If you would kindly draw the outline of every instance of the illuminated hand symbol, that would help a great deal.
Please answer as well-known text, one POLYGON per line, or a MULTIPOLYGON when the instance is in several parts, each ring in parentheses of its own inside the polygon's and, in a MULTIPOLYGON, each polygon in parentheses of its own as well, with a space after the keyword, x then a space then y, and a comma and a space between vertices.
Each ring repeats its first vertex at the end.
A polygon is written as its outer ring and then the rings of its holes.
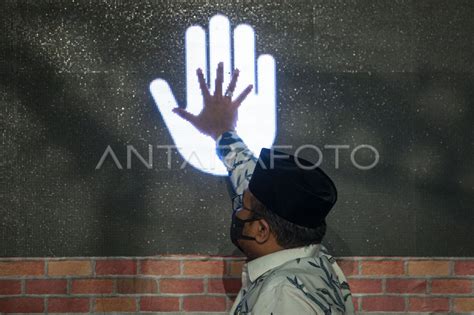
MULTIPOLYGON (((203 99, 196 75, 196 69, 202 69, 205 81, 211 83, 210 90, 215 91, 216 72, 212 70, 217 68, 219 62, 223 62, 224 72, 223 86, 227 87, 230 81, 231 65, 233 60, 233 68, 240 70, 238 83, 233 95, 240 95, 250 83, 255 87, 245 100, 239 107, 236 131, 255 155, 259 154, 262 147, 272 147, 276 132, 276 100, 275 61, 271 55, 260 55, 255 63, 255 35, 253 29, 249 25, 241 24, 234 29, 233 48, 233 59, 231 55, 230 23, 227 17, 220 15, 215 15, 209 21, 209 54, 210 80, 208 80, 206 37, 205 30, 199 26, 192 26, 188 28, 185 35, 187 104, 186 111, 197 116, 203 108, 203 99)), ((228 175, 227 171, 215 152, 216 143, 212 138, 201 133, 190 123, 171 111, 178 106, 175 98, 168 83, 162 79, 155 79, 150 85, 150 90, 157 106, 181 155, 188 163, 204 172, 216 175, 228 175)))

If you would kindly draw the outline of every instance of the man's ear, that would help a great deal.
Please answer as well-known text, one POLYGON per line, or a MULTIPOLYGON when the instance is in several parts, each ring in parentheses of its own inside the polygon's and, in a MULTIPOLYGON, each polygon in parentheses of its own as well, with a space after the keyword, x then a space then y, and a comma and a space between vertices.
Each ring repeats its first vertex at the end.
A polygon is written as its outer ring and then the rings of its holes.
POLYGON ((265 219, 261 219, 256 222, 258 225, 258 229, 256 234, 255 237, 256 240, 259 244, 264 243, 271 237, 271 232, 270 227, 268 223, 265 219))

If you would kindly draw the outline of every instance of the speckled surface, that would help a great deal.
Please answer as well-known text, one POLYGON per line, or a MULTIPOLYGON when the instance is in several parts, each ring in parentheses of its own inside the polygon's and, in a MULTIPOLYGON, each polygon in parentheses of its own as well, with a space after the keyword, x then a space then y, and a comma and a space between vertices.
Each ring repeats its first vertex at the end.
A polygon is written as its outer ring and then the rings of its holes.
MULTIPOLYGON (((2 124, 2 149, 1 256, 67 256, 152 255, 169 253, 226 255, 236 253, 227 233, 230 219, 230 206, 225 179, 201 173, 189 166, 179 171, 182 160, 176 151, 172 152, 172 169, 167 168, 166 151, 154 149, 152 170, 138 164, 120 171, 109 159, 99 171, 94 168, 109 144, 121 162, 126 166, 126 145, 132 145, 144 155, 150 145, 172 145, 172 140, 148 90, 148 84, 159 76, 169 81, 180 104, 185 100, 184 33, 189 25, 198 24, 206 27, 210 17, 217 13, 226 14, 234 25, 245 22, 253 26, 257 35, 257 53, 271 53, 277 61, 278 121, 276 144, 298 145, 349 145, 351 149, 341 150, 339 168, 334 167, 334 150, 324 149, 323 168, 334 178, 339 190, 339 201, 328 218, 329 228, 325 244, 335 255, 420 256, 474 256, 474 246, 469 237, 473 225, 474 183, 472 118, 473 80, 473 1, 233 1, 2 1, 0 5, 1 31, 0 51, 2 124), (365 172, 351 165, 349 152, 359 144, 370 144, 379 150, 380 160, 376 167, 365 172)), ((369 164, 372 157, 360 151, 359 162, 369 164)), ((315 152, 305 151, 303 155, 315 161, 315 152)))

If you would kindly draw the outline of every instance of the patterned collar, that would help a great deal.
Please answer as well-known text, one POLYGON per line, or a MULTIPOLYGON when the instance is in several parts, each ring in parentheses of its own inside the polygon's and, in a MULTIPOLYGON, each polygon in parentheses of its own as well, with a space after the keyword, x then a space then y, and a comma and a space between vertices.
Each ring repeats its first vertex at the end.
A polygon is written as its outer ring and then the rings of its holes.
POLYGON ((255 259, 247 263, 244 267, 244 271, 249 271, 245 273, 248 274, 248 279, 252 283, 258 278, 266 272, 294 259, 300 258, 311 257, 316 256, 320 249, 320 244, 314 244, 306 246, 295 248, 287 249, 275 252, 255 259))

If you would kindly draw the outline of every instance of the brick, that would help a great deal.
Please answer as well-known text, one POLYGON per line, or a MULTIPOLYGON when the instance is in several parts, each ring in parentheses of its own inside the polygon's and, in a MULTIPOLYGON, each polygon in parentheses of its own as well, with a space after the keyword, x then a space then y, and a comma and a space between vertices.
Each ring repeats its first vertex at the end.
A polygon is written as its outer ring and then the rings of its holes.
POLYGON ((160 281, 160 293, 198 293, 204 292, 204 285, 203 280, 199 279, 164 279, 160 281))
POLYGON ((242 271, 243 265, 246 263, 243 261, 230 261, 229 264, 228 275, 232 276, 241 277, 242 275, 242 271))
POLYGON ((453 299, 453 303, 454 311, 461 312, 474 312, 474 297, 468 297, 464 298, 457 298, 453 299))
POLYGON ((157 311, 166 312, 179 311, 179 298, 171 297, 141 297, 140 304, 140 311, 157 311))
POLYGON ((432 279, 431 292, 434 293, 471 293, 472 284, 471 280, 449 279, 432 279))
POLYGON ((350 260, 337 260, 337 263, 342 270, 343 272, 346 277, 354 275, 358 275, 358 261, 350 260))
POLYGON ((237 294, 240 290, 242 283, 240 278, 236 278, 234 279, 208 279, 208 292, 211 293, 234 294, 237 294))
POLYGON ((174 260, 144 260, 140 262, 140 273, 146 275, 180 275, 180 261, 174 260))
POLYGON ((361 261, 362 275, 400 275, 404 274, 403 261, 398 261, 382 260, 380 261, 361 261))
POLYGON ((355 312, 356 311, 360 310, 359 309, 360 302, 360 298, 358 297, 356 297, 352 296, 352 300, 355 312))
POLYGON ((363 297, 361 307, 362 305, 362 311, 405 311, 405 303, 404 298, 400 297, 389 297, 384 296, 380 297, 363 297))
POLYGON ((7 298, 5 299, 0 299, 0 312, 7 313, 44 313, 44 302, 43 298, 7 298))
POLYGON ((92 269, 91 262, 86 260, 67 260, 65 261, 48 261, 48 276, 57 276, 78 275, 92 275, 92 269))
POLYGON ((351 279, 347 281, 349 282, 349 284, 352 294, 363 293, 382 293, 382 281, 380 280, 364 279, 351 279))
POLYGON ((225 272, 225 268, 224 261, 184 261, 183 264, 184 270, 184 274, 189 275, 223 275, 225 272))
POLYGON ((44 275, 44 261, 14 261, 10 262, 0 262, 0 276, 33 276, 44 275))
POLYGON ((77 280, 72 280, 71 289, 72 294, 91 294, 98 293, 102 294, 107 293, 113 293, 113 280, 109 279, 79 279, 77 280))
POLYGON ((474 260, 463 260, 461 261, 456 261, 455 264, 454 270, 456 275, 474 275, 474 260))
POLYGON ((117 297, 115 298, 97 298, 95 302, 94 309, 95 312, 136 312, 136 302, 135 298, 127 298, 117 297))
POLYGON ((60 280, 46 279, 44 280, 26 280, 26 294, 67 294, 67 280, 60 280))
POLYGON ((133 279, 117 279, 117 292, 123 294, 128 294, 149 293, 157 293, 157 285, 156 280, 152 279, 144 279, 137 278, 133 279))
POLYGON ((449 298, 425 298, 413 297, 409 299, 409 306, 408 311, 417 312, 428 312, 426 311, 435 312, 440 312, 449 311, 449 298))
POLYGON ((0 280, 0 295, 8 295, 21 294, 21 281, 17 280, 0 280))
POLYGON ((222 312, 226 310, 226 297, 214 297, 196 296, 191 297, 183 297, 183 311, 210 312, 222 312))
POLYGON ((411 275, 449 275, 449 261, 426 261, 408 261, 408 274, 411 275))
POLYGON ((386 279, 386 292, 389 293, 425 293, 427 289, 427 280, 405 279, 386 279))
POLYGON ((89 299, 85 298, 48 298, 48 312, 89 312, 89 299))
POLYGON ((128 259, 119 259, 115 260, 97 260, 96 263, 95 270, 97 275, 135 275, 137 272, 137 268, 136 261, 128 259))

